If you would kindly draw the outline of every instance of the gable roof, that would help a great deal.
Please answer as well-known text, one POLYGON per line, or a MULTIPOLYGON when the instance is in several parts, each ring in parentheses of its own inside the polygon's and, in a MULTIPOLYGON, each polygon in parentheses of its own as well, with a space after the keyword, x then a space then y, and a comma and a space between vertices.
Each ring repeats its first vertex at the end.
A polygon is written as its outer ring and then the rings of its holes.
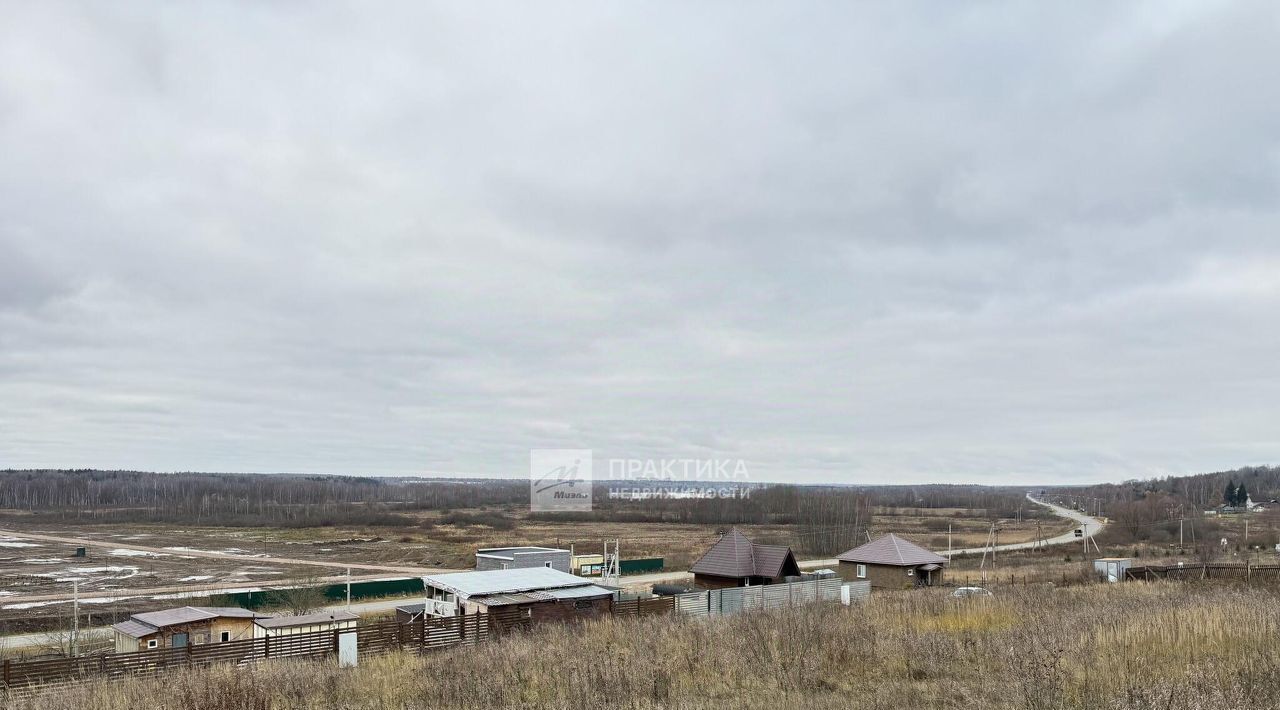
POLYGON ((157 632, 158 628, 133 620, 127 620, 113 625, 112 628, 119 632, 136 639, 139 639, 157 632))
POLYGON ((523 592, 590 585, 593 581, 547 567, 465 572, 423 576, 424 584, 452 592, 465 599, 474 596, 523 592))
POLYGON ((891 533, 844 553, 836 558, 840 561, 898 566, 916 566, 930 564, 945 564, 948 559, 891 533))
POLYGON ((131 620, 157 628, 218 618, 261 618, 267 616, 237 607, 197 607, 187 606, 177 608, 131 615, 131 620))
POLYGON ((726 577, 739 577, 760 576, 774 578, 799 573, 798 565, 790 548, 785 546, 755 544, 735 527, 713 545, 707 552, 692 565, 690 573, 726 577))

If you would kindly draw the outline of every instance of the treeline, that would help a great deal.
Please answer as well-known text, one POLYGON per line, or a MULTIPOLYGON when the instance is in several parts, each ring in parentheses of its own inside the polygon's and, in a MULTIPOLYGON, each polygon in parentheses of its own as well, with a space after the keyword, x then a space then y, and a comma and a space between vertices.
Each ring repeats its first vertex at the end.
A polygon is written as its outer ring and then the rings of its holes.
POLYGON ((1170 496, 1183 505, 1204 510, 1213 508, 1224 503, 1224 493, 1228 484, 1244 485, 1255 502, 1264 502, 1280 497, 1280 466, 1251 466, 1236 469, 1200 474, 1129 480, 1122 483, 1053 489, 1054 493, 1070 497, 1098 499, 1105 506, 1112 503, 1137 501, 1149 496, 1158 495, 1170 496))
POLYGON ((449 510, 490 505, 510 505, 528 500, 528 483, 517 481, 408 481, 367 477, 272 474, 178 473, 166 474, 130 471, 66 470, 0 470, 0 510, 34 514, 49 520, 159 522, 181 522, 187 524, 239 526, 268 525, 294 527, 341 524, 402 525, 415 522, 398 512, 410 510, 449 510))
MULTIPOLYGON (((1106 515, 1112 523, 1105 534, 1108 540, 1119 543, 1140 542, 1171 544, 1181 539, 1185 547, 1189 547, 1194 539, 1197 543, 1216 542, 1219 538, 1220 522, 1204 513, 1226 503, 1226 492, 1230 483, 1233 490, 1243 485, 1254 502, 1265 502, 1276 498, 1280 491, 1280 466, 1252 466, 1230 470, 1183 476, 1171 476, 1078 487, 1050 489, 1051 498, 1106 515)), ((1272 510, 1258 523, 1265 522, 1268 530, 1273 527, 1275 514, 1272 510)))

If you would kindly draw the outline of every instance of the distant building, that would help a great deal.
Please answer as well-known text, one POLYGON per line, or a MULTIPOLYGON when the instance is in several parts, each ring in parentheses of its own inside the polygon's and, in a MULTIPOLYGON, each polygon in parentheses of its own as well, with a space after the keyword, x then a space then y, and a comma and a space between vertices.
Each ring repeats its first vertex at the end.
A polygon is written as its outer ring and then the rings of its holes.
POLYGON ((510 613, 512 609, 533 621, 593 616, 606 613, 611 609, 614 591, 595 585, 589 580, 547 567, 532 567, 520 569, 492 570, 432 575, 423 577, 426 598, 423 604, 405 605, 397 608, 397 619, 414 620, 420 615, 439 617, 485 613, 496 610, 510 613))
POLYGON ((794 555, 789 547, 754 543, 735 528, 713 545, 689 570, 694 576, 694 586, 704 589, 714 589, 782 583, 789 577, 799 577, 800 571, 794 555))
POLYGON ((342 630, 355 628, 359 622, 359 615, 346 611, 324 611, 319 613, 291 616, 274 616, 254 620, 253 637, 258 638, 290 635, 324 631, 342 630))
POLYGON ((1101 580, 1113 583, 1124 581, 1127 571, 1131 565, 1131 558, 1099 558, 1094 560, 1094 567, 1095 573, 1101 580))
POLYGON ((838 557, 838 575, 846 581, 870 581, 872 588, 897 589, 934 585, 942 581, 946 558, 893 534, 888 534, 848 551, 838 557))
POLYGON ((563 549, 529 546, 520 547, 490 548, 477 550, 475 570, 482 571, 544 567, 567 573, 571 572, 571 551, 563 549))
POLYGON ((250 638, 254 637, 254 621, 268 616, 237 607, 193 607, 190 606, 131 615, 128 620, 113 625, 116 652, 121 653, 160 648, 176 648, 250 638))

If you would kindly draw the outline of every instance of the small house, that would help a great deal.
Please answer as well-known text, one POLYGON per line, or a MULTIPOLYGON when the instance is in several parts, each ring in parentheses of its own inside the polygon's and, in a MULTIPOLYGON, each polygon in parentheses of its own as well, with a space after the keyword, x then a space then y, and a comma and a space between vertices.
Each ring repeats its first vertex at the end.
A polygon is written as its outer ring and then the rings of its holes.
POLYGON ((254 637, 254 621, 267 616, 238 607, 193 607, 189 606, 165 610, 131 615, 128 620, 113 625, 116 652, 121 653, 160 648, 174 648, 245 639, 254 637))
POLYGON ((533 621, 590 617, 607 613, 612 607, 614 591, 593 584, 590 580, 547 567, 532 567, 517 569, 478 571, 423 576, 426 598, 420 611, 415 604, 397 608, 397 617, 411 619, 416 614, 440 617, 486 613, 496 610, 520 615, 533 621))
POLYGON ((689 570, 694 576, 694 586, 703 589, 714 589, 783 583, 787 577, 799 577, 800 571, 794 555, 789 547, 755 543, 735 528, 718 540, 689 570))
POLYGON ((604 564, 604 554, 576 554, 571 557, 571 572, 580 576, 602 576, 604 564))
POLYGON ((873 588, 896 589, 935 585, 941 583, 947 559, 933 552, 891 533, 839 555, 837 574, 843 579, 851 582, 868 581, 873 588))
POLYGON ((571 551, 563 549, 529 546, 521 547, 491 548, 477 550, 475 570, 482 571, 544 567, 567 573, 571 572, 571 551))
POLYGON ((1094 569, 1095 573, 1101 580, 1114 583, 1124 581, 1127 572, 1132 562, 1131 558, 1099 558, 1094 560, 1094 569))
POLYGON ((274 616, 254 620, 253 634, 254 638, 274 637, 315 632, 353 629, 357 627, 359 620, 359 615, 346 611, 325 611, 310 614, 291 616, 274 616))

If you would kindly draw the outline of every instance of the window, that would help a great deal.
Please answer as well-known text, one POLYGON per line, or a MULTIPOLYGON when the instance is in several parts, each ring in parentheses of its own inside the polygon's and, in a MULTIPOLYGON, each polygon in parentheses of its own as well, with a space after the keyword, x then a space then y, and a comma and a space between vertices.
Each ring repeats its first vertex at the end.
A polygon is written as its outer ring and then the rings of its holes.
POLYGON ((504 562, 503 562, 501 563, 500 564, 500 568, 504 570, 508 569, 508 563, 504 562))
POLYGON ((147 642, 147 648, 152 649, 157 648, 158 644, 158 639, 149 639, 147 642))
POLYGON ((543 563, 546 568, 550 568, 552 567, 552 563, 551 561, 547 561, 543 563))
POLYGON ((228 631, 222 631, 220 637, 220 642, 227 642, 231 640, 231 633, 228 631))
POLYGON ((867 575, 866 564, 858 564, 856 572, 858 579, 865 579, 867 575))

